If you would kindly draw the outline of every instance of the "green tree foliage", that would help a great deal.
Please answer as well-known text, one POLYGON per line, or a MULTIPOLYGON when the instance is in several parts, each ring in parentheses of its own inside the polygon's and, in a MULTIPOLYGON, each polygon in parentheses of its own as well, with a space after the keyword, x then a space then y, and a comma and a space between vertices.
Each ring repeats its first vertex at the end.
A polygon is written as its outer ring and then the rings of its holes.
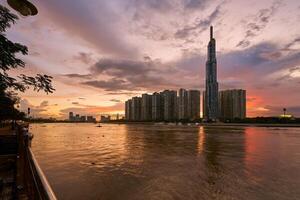
POLYGON ((1 5, 0 6, 0 116, 0 120, 7 119, 12 119, 19 115, 14 107, 18 99, 14 93, 17 92, 25 92, 27 89, 32 88, 36 91, 43 91, 47 93, 51 93, 55 90, 52 86, 52 77, 47 75, 38 74, 34 77, 28 76, 24 74, 20 74, 19 76, 15 77, 10 76, 8 72, 12 69, 24 68, 26 63, 15 55, 20 54, 27 55, 28 51, 27 47, 21 44, 13 42, 6 38, 5 31, 12 26, 11 25, 15 23, 18 18, 17 16, 11 13, 8 9, 1 5))

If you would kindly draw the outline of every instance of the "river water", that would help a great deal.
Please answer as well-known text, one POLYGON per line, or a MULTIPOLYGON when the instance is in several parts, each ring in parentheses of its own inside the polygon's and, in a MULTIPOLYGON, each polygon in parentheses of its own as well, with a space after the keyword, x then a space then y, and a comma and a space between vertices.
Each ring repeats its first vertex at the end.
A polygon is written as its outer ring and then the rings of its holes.
POLYGON ((34 135, 32 148, 58 199, 67 200, 84 199, 119 200, 134 199, 148 200, 195 199, 199 200, 219 199, 223 200, 232 199, 257 199, 266 200, 281 199, 296 200, 300 199, 300 128, 224 127, 202 127, 159 125, 123 125, 105 124, 100 128, 93 124, 76 124, 32 124, 30 130, 34 135))

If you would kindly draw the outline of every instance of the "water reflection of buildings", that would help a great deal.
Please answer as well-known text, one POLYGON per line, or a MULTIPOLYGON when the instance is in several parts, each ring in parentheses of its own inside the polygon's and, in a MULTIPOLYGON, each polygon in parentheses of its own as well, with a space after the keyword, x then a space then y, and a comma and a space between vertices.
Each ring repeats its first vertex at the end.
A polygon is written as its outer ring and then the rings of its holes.
MULTIPOLYGON (((183 194, 187 197, 192 194, 191 189, 186 183, 190 182, 190 177, 197 178, 192 172, 198 173, 197 172, 196 168, 190 166, 196 166, 198 153, 197 151, 198 139, 198 127, 191 127, 187 130, 186 127, 156 126, 154 127, 150 125, 125 125, 127 130, 127 139, 126 144, 127 151, 130 156, 127 161, 127 168, 134 177, 143 177, 144 186, 136 191, 139 198, 143 195, 143 199, 165 199, 166 195, 176 197, 175 195, 183 194)), ((139 188, 140 184, 136 186, 139 188)))
MULTIPOLYGON (((239 169, 244 168, 245 148, 245 128, 219 127, 200 127, 199 132, 198 149, 200 155, 203 155, 203 159, 204 165, 203 170, 205 171, 204 176, 205 182, 203 187, 207 187, 210 192, 209 196, 206 198, 214 198, 220 194, 225 195, 236 192, 229 189, 235 187, 239 184, 236 182, 239 176, 244 176, 244 171, 239 169)), ((237 193, 235 194, 229 194, 235 196, 241 195, 237 193)))

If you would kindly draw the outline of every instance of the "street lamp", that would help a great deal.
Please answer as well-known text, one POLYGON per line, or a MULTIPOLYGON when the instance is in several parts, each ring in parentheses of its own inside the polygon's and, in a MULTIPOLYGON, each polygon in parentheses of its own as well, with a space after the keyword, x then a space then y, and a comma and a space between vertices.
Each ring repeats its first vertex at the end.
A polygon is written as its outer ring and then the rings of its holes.
POLYGON ((7 0, 8 5, 18 12, 22 15, 25 16, 33 15, 37 15, 38 11, 36 7, 33 4, 26 0, 7 0))

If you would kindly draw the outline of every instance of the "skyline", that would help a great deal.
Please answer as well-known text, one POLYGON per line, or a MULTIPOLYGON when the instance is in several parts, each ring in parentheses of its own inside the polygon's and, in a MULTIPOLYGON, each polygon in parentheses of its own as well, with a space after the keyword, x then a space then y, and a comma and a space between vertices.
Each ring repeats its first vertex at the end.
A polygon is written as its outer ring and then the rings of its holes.
MULTIPOLYGON (((242 88, 247 90, 248 116, 269 116, 281 114, 283 107, 296 116, 300 116, 300 94, 296 94, 300 87, 300 27, 296 25, 300 18, 300 1, 263 1, 258 3, 254 1, 245 2, 231 1, 146 1, 92 1, 88 6, 82 1, 76 0, 72 5, 56 0, 49 2, 32 1, 39 7, 39 13, 36 17, 22 18, 7 33, 8 39, 28 45, 30 55, 23 57, 27 64, 25 69, 27 73, 43 72, 54 76, 55 93, 48 95, 30 92, 23 94, 21 106, 27 109, 29 104, 36 115, 58 117, 58 113, 63 113, 62 118, 66 117, 70 110, 81 114, 90 113, 94 115, 107 112, 122 112, 125 99, 129 97, 158 90, 183 88, 204 90, 207 34, 210 24, 215 26, 215 37, 218 41, 217 49, 218 61, 218 78, 221 89, 242 88), (242 7, 248 7, 247 11, 240 12, 242 7)), ((1 0, 1 5, 6 5, 5 1, 1 0)))

